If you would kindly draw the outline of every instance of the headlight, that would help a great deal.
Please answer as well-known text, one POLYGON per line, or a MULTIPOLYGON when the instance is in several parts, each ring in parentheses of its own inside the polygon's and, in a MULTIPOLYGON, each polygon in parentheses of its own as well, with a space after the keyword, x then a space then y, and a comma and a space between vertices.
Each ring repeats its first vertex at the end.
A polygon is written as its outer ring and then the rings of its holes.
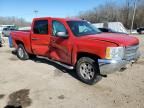
POLYGON ((122 59, 123 59, 124 55, 124 47, 107 47, 106 52, 106 59, 119 59, 117 60, 122 59))

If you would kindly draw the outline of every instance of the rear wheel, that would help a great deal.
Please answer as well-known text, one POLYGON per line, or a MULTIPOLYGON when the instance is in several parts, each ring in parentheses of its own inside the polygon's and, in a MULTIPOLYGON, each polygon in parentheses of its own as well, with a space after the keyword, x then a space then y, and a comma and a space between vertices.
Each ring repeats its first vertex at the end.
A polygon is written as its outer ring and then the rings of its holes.
POLYGON ((79 59, 76 66, 76 70, 79 77, 81 81, 85 83, 90 85, 94 84, 100 80, 101 78, 101 76, 99 74, 99 69, 98 64, 94 59, 87 57, 83 57, 79 59))
POLYGON ((17 50, 17 57, 22 60, 26 60, 29 59, 29 56, 24 47, 22 44, 19 44, 17 50))

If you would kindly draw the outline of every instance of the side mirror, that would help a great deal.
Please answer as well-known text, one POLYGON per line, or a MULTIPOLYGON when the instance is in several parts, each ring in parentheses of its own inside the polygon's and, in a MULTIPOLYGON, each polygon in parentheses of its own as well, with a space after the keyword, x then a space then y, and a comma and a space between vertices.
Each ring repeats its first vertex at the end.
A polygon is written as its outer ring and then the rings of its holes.
POLYGON ((63 38, 68 38, 68 36, 66 32, 57 32, 56 35, 63 38))

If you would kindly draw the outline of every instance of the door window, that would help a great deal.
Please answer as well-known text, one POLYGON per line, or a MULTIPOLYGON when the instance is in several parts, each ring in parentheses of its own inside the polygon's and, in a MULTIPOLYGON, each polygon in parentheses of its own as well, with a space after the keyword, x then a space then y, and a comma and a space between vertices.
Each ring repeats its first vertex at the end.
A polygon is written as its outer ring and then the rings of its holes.
POLYGON ((39 21, 35 21, 34 26, 34 30, 33 28, 34 34, 48 34, 48 21, 46 20, 37 20, 39 21))
POLYGON ((52 22, 53 32, 52 31, 53 36, 56 36, 57 32, 65 32, 66 34, 67 31, 65 27, 61 22, 58 21, 54 21, 52 22))

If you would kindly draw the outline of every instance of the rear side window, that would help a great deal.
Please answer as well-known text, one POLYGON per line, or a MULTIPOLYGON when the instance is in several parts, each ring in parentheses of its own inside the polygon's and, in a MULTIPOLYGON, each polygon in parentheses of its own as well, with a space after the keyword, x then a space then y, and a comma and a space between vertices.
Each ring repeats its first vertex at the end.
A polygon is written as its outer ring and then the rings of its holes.
POLYGON ((39 21, 35 21, 33 30, 34 32, 34 34, 48 34, 48 21, 46 20, 37 20, 39 21))

